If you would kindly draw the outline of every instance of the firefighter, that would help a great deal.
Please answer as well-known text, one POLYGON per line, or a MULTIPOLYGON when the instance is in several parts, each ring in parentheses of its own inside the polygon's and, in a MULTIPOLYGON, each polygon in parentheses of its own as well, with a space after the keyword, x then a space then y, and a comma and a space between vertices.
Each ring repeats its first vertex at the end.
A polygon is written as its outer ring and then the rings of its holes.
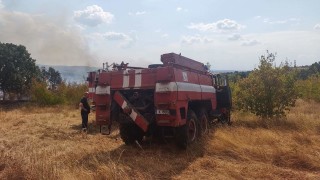
POLYGON ((90 107, 87 99, 89 94, 88 92, 85 92, 83 97, 81 98, 79 106, 81 109, 82 125, 82 131, 86 132, 87 131, 88 119, 88 115, 90 112, 90 107))

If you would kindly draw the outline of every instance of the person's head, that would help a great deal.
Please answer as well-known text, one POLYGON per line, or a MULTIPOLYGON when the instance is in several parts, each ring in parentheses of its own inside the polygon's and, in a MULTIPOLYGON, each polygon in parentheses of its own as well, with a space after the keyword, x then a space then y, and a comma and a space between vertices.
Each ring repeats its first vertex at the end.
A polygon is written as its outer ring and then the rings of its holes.
POLYGON ((86 98, 89 96, 89 92, 85 92, 84 95, 86 98))

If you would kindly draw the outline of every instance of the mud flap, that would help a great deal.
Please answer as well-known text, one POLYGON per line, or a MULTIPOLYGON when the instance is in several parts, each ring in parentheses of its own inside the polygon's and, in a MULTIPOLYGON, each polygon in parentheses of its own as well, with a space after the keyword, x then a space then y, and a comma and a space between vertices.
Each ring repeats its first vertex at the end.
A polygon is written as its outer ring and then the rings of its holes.
POLYGON ((123 95, 118 91, 116 91, 113 97, 113 98, 118 105, 124 110, 137 125, 145 132, 148 130, 149 122, 137 111, 123 95))

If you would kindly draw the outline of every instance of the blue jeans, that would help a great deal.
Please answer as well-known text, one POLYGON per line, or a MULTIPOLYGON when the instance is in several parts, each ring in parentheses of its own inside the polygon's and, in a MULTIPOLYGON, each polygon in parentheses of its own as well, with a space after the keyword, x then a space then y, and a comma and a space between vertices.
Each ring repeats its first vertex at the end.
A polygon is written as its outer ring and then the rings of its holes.
POLYGON ((82 122, 82 128, 87 128, 88 120, 88 113, 83 111, 81 112, 82 122))

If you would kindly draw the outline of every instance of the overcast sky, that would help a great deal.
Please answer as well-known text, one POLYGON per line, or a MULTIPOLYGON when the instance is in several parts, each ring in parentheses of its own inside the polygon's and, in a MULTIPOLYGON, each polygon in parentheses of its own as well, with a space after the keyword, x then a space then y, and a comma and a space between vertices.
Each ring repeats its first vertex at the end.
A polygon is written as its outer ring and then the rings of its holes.
POLYGON ((257 67, 260 55, 265 54, 266 50, 277 53, 277 64, 284 60, 296 61, 297 65, 309 65, 320 60, 320 0, 197 0, 61 0, 0 0, 0 42, 25 45, 37 63, 50 65, 99 66, 104 62, 128 62, 133 66, 146 66, 153 63, 160 63, 160 55, 164 53, 175 52, 204 63, 209 62, 214 70, 250 70, 257 67))

